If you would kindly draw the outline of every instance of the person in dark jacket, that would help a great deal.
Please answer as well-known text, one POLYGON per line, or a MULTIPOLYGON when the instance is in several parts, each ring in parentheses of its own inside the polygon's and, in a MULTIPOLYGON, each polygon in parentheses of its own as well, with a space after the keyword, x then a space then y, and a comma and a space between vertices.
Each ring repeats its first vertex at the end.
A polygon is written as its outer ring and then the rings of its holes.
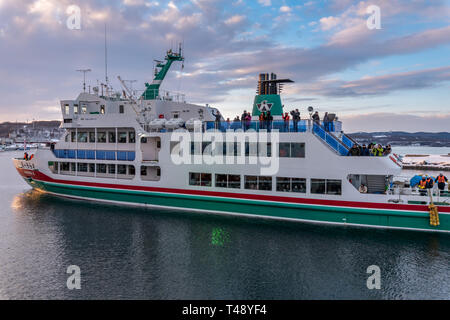
POLYGON ((267 111, 265 122, 266 122, 266 127, 268 131, 269 132, 270 132, 272 124, 273 118, 273 116, 272 116, 270 111, 267 111))
POLYGON ((293 121, 293 130, 296 132, 298 132, 298 123, 300 120, 300 113, 298 109, 294 109, 296 110, 291 111, 291 113, 293 121))
POLYGON ((320 125, 320 117, 317 111, 312 115, 312 117, 313 121, 318 124, 320 125))
POLYGON ((430 177, 429 176, 426 180, 426 189, 432 189, 434 184, 434 180, 430 177))
POLYGON ((328 115, 328 112, 325 112, 323 119, 323 124, 325 131, 329 132, 330 130, 330 123, 328 115))
POLYGON ((367 148, 365 144, 363 144, 361 150, 361 156, 370 156, 370 152, 368 148, 367 148))
POLYGON ((348 152, 348 156, 360 156, 360 151, 355 143, 350 149, 348 152))
POLYGON ((222 117, 220 112, 218 110, 217 113, 213 116, 215 116, 215 129, 220 129, 220 127, 221 117, 222 117))

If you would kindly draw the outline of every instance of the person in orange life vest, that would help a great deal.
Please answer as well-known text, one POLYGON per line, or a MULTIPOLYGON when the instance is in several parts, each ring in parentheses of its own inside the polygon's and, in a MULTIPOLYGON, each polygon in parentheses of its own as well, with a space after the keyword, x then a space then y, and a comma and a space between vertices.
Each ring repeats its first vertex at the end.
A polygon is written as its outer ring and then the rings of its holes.
POLYGON ((440 175, 435 179, 435 182, 439 183, 438 184, 438 186, 439 190, 443 191, 445 187, 445 184, 448 180, 446 176, 444 176, 441 172, 440 175))
POLYGON ((418 185, 419 191, 421 195, 425 195, 426 194, 425 191, 427 184, 426 178, 427 177, 423 176, 418 185))
POLYGON ((289 127, 289 123, 290 117, 288 113, 286 112, 282 117, 282 118, 284 121, 284 131, 287 132, 289 127))

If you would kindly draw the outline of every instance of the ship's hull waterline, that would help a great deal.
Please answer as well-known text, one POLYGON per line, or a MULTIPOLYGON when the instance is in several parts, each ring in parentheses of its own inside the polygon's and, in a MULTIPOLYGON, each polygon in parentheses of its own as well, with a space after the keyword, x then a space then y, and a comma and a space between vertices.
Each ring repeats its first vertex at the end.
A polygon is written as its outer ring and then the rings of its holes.
POLYGON ((346 201, 334 201, 300 198, 292 198, 265 196, 249 194, 239 194, 190 190, 142 187, 123 185, 111 185, 92 183, 84 183, 51 179, 35 170, 32 175, 26 173, 22 170, 18 170, 24 178, 35 189, 55 195, 71 198, 112 203, 124 205, 159 207, 198 212, 235 215, 328 224, 401 229, 421 231, 450 232, 450 208, 438 206, 440 226, 431 226, 427 205, 409 205, 370 203, 357 203, 346 201))

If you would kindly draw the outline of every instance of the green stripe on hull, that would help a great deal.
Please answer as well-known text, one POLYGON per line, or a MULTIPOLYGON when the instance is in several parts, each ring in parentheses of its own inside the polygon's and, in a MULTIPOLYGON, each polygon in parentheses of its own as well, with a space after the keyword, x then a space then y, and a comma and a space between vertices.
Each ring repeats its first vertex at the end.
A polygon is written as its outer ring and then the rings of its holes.
POLYGON ((69 196, 119 202, 152 205, 167 207, 174 207, 187 210, 192 209, 225 212, 281 218, 308 220, 319 222, 344 223, 372 226, 450 231, 450 214, 440 214, 440 227, 433 227, 429 225, 429 215, 425 212, 409 212, 355 208, 347 208, 316 205, 270 202, 258 200, 234 199, 218 197, 151 192, 117 189, 110 189, 62 184, 49 183, 34 180, 28 181, 33 187, 53 193, 69 196))

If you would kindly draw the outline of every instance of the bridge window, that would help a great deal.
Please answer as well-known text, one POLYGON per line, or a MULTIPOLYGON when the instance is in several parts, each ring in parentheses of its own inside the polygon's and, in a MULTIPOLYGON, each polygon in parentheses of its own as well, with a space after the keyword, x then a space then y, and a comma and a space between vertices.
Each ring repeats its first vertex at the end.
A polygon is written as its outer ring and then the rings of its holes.
POLYGON ((130 131, 129 134, 129 143, 135 143, 135 133, 134 131, 130 131))
POLYGON ((74 114, 78 114, 78 104, 74 104, 74 114))
POLYGON ((78 142, 83 143, 87 143, 87 132, 78 132, 78 142))
POLYGON ((127 138, 127 132, 119 132, 118 135, 118 143, 126 143, 127 141, 126 142, 127 138))
POLYGON ((119 113, 123 114, 124 112, 124 105, 119 105, 119 113))
POLYGON ((89 132, 89 142, 91 143, 95 143, 95 132, 89 132))
POLYGON ((111 131, 109 131, 108 134, 108 142, 111 143, 116 143, 116 136, 115 132, 111 131))
POLYGON ((106 143, 106 132, 97 132, 97 142, 100 143, 106 143))
POLYGON ((70 108, 68 104, 66 104, 65 103, 64 108, 65 115, 69 115, 70 113, 70 108))
POLYGON ((102 105, 100 107, 100 114, 105 114, 105 107, 106 106, 102 105))
POLYGON ((86 105, 82 105, 81 108, 81 112, 82 114, 86 114, 87 112, 87 106, 86 105))

